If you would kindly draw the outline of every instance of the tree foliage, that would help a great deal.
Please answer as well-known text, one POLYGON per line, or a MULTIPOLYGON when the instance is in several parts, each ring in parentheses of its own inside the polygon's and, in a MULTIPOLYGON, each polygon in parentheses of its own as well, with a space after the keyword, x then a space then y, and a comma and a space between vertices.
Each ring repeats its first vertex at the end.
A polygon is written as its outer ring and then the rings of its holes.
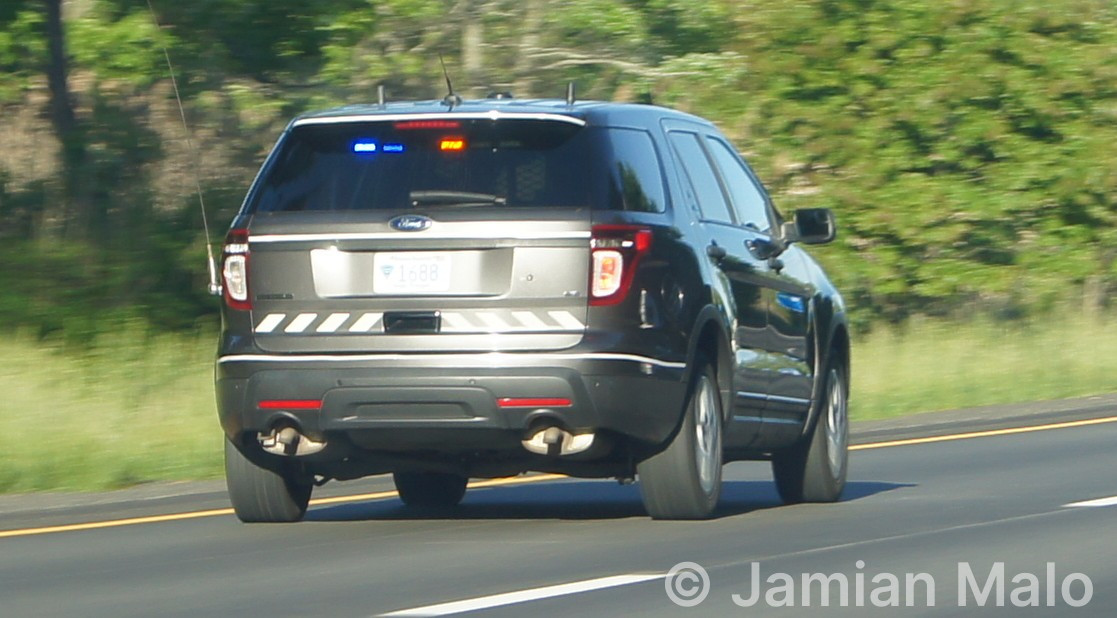
MULTIPOLYGON (((984 306, 1007 316, 1040 310, 1088 291, 1091 304, 1103 302, 1117 285, 1117 172, 1112 151, 1117 138, 1117 6, 1106 0, 958 0, 570 0, 339 0, 322 4, 284 0, 153 1, 161 27, 152 23, 146 0, 89 0, 71 7, 65 32, 83 159, 79 169, 21 164, 18 149, 0 158, 0 231, 21 256, 42 254, 43 277, 97 284, 72 284, 107 311, 137 312, 182 324, 213 309, 199 294, 204 276, 203 244, 191 174, 198 172, 217 226, 228 220, 277 131, 291 115, 312 107, 373 100, 380 84, 393 99, 444 95, 438 55, 443 55, 459 91, 471 97, 508 89, 519 96, 561 96, 566 80, 577 80, 582 97, 653 102, 684 108, 717 121, 759 170, 783 209, 822 205, 836 209, 841 240, 820 253, 864 326, 881 319, 899 321, 915 313, 955 314, 984 306), (179 123, 162 54, 164 45, 175 62, 197 157, 179 123), (79 175, 84 193, 76 205, 61 174, 79 175), (66 240, 66 251, 51 250, 50 238, 66 240)), ((33 109, 43 116, 47 46, 42 3, 14 0, 0 9, 0 105, 9 114, 33 109)), ((0 307, 8 322, 58 326, 41 304, 58 303, 15 284, 0 307)))

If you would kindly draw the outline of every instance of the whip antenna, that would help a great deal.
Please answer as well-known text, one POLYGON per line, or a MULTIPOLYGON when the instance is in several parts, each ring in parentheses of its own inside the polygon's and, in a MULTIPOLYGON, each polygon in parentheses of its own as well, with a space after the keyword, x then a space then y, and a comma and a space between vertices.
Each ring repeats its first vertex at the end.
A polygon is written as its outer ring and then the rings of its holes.
MULTIPOLYGON (((211 244, 211 238, 203 195, 198 174, 199 163, 196 150, 192 140, 176 78, 167 47, 161 43, 161 46, 178 108, 188 150, 192 160, 192 174, 201 213, 205 237, 205 244, 207 256, 209 279, 209 292, 215 295, 219 294, 221 289, 217 274, 216 264, 211 244)), ((153 22, 158 30, 162 30, 151 0, 147 0, 147 4, 153 22)))
POLYGON ((461 97, 454 92, 451 80, 441 53, 438 54, 438 55, 447 86, 448 93, 441 103, 448 106, 452 110, 454 106, 461 105, 463 101, 461 97))

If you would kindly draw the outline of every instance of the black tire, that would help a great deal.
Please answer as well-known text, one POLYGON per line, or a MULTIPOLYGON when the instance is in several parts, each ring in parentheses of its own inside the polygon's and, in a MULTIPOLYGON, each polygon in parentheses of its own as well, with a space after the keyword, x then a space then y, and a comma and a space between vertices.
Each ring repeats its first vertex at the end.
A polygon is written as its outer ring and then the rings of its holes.
POLYGON ((468 478, 460 475, 436 472, 397 472, 392 475, 400 498, 408 506, 420 508, 449 508, 458 505, 465 495, 468 478))
POLYGON ((244 523, 287 523, 300 521, 304 516, 308 506, 313 487, 312 479, 307 475, 300 475, 291 470, 282 473, 261 467, 251 462, 231 441, 225 439, 225 465, 228 493, 237 517, 244 523))
POLYGON ((707 519, 717 506, 721 490, 722 456, 722 408, 716 374, 710 365, 704 364, 698 372, 691 387, 681 427, 665 450, 639 463, 637 469, 641 494, 647 512, 653 519, 707 519))
POLYGON ((831 364, 825 375, 826 381, 810 436, 795 446, 773 455, 772 466, 778 492, 785 503, 816 502, 821 503, 838 501, 844 489, 848 471, 849 422, 848 417, 848 381, 844 367, 835 362, 831 364))

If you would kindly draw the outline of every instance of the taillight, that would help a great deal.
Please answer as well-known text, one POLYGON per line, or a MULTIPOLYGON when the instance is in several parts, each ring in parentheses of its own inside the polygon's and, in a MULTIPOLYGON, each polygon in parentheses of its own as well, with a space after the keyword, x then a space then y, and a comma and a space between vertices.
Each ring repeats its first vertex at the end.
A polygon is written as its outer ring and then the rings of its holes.
POLYGON ((252 306, 249 296, 248 273, 249 250, 248 239, 248 231, 244 229, 233 229, 227 234, 222 260, 223 295, 226 303, 229 308, 237 310, 251 310, 252 306))
POLYGON ((572 407, 572 400, 568 398, 526 397, 524 398, 501 398, 497 399, 497 406, 503 408, 539 408, 572 407))
POLYGON ((320 410, 322 407, 322 400, 262 400, 258 402, 258 408, 266 410, 320 410))
POLYGON ((617 304, 624 300, 630 288, 639 260, 651 249, 652 231, 644 227, 628 225, 597 225, 592 228, 591 255, 590 304, 596 306, 617 304))

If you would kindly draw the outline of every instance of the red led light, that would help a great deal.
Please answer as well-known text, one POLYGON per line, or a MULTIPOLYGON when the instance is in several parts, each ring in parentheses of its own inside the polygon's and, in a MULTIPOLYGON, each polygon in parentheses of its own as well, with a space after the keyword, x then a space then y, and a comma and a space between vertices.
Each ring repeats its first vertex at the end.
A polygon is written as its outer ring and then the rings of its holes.
POLYGON ((414 121, 406 121, 394 123, 394 128, 398 130, 445 129, 453 129, 460 128, 461 123, 457 121, 447 120, 416 120, 414 121))
POLYGON ((620 224, 603 224, 593 226, 593 238, 591 242, 590 305, 598 306, 618 304, 626 298, 641 258, 650 251, 653 239, 652 231, 646 227, 620 224))
POLYGON ((317 410, 322 408, 322 400, 264 400, 259 402, 258 408, 268 410, 317 410))
POLYGON ((498 406, 502 408, 542 408, 569 407, 573 404, 569 398, 501 398, 497 400, 498 406))

